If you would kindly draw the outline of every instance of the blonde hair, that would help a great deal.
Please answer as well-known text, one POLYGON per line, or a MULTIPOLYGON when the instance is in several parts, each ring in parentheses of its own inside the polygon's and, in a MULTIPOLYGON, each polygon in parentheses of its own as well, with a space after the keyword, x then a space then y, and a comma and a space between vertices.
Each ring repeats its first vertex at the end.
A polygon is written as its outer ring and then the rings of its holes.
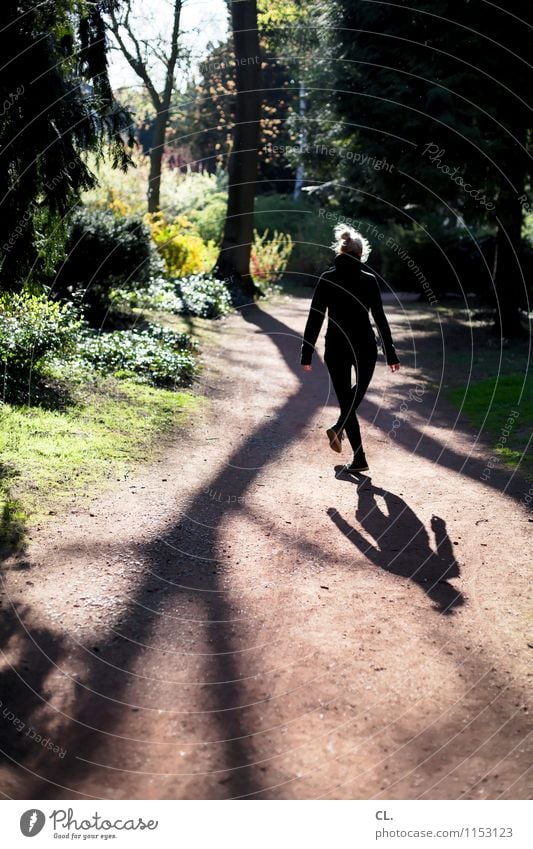
POLYGON ((335 241, 331 246, 337 255, 344 253, 353 253, 360 257, 362 262, 366 262, 372 247, 366 238, 352 227, 344 223, 340 223, 334 227, 335 241))

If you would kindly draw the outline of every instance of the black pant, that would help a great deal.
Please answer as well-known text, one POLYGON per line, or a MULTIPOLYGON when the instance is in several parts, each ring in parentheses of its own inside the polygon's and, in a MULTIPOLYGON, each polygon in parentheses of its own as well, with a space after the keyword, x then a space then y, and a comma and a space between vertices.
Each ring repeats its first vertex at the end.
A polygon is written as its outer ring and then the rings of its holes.
POLYGON ((356 411, 366 392, 374 372, 377 358, 377 347, 374 340, 365 341, 364 345, 358 344, 326 347, 324 358, 340 407, 340 413, 336 426, 344 429, 355 455, 363 453, 360 429, 356 411), (352 366, 355 367, 356 383, 352 386, 352 366))

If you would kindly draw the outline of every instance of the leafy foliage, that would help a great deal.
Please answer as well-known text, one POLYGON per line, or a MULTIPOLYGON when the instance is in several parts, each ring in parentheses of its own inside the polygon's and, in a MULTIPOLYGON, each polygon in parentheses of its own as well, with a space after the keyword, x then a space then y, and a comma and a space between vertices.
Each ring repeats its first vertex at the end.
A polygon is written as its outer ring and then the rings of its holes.
POLYGON ((129 306, 149 310, 160 310, 176 314, 191 315, 206 318, 217 318, 230 312, 232 308, 232 294, 227 283, 207 274, 197 274, 171 280, 162 278, 155 279, 146 290, 138 293, 117 292, 116 298, 122 297, 128 302, 129 306))
POLYGON ((207 204, 197 209, 191 210, 187 215, 195 225, 200 236, 207 242, 211 241, 217 245, 221 242, 227 206, 227 192, 218 192, 207 198, 207 204))
MULTIPOLYGON (((470 227, 489 226, 497 235, 490 289, 495 289, 500 303, 496 329, 504 338, 522 334, 518 307, 527 307, 528 295, 521 265, 521 228, 532 171, 528 145, 533 127, 529 98, 532 74, 525 60, 533 23, 530 2, 518 0, 510 8, 477 0, 456 7, 445 0, 424 0, 418 3, 354 3, 349 0, 335 0, 324 50, 334 55, 336 95, 313 114, 315 125, 343 155, 337 158, 336 179, 344 188, 343 195, 354 205, 354 218, 361 212, 381 220, 392 219, 409 228, 413 220, 423 226, 432 212, 437 212, 453 226, 466 222, 470 227), (389 162, 389 169, 363 168, 352 154, 356 152, 389 162)), ((484 267, 480 253, 478 267, 484 267)))
MULTIPOLYGON (((160 203, 165 219, 170 220, 184 214, 191 222, 197 224, 199 232, 204 240, 217 239, 217 235, 204 233, 198 219, 215 205, 225 213, 225 205, 227 198, 227 175, 219 166, 215 173, 199 172, 182 173, 179 169, 170 170, 167 166, 162 181, 160 203)), ((113 169, 110 162, 106 160, 96 162, 92 156, 89 162, 93 165, 99 183, 82 195, 83 204, 92 209, 120 211, 124 215, 143 215, 146 209, 146 194, 145 187, 149 177, 149 159, 135 152, 132 156, 135 167, 123 173, 113 169)))
MULTIPOLYGON (((397 204, 443 205, 449 203, 471 222, 492 218, 477 196, 465 191, 456 177, 463 175, 470 188, 482 189, 488 200, 495 200, 507 181, 502 171, 514 176, 513 160, 517 159, 521 169, 527 168, 528 154, 520 147, 527 128, 532 126, 528 98, 530 84, 523 58, 530 35, 531 5, 524 0, 513 3, 513 16, 504 8, 474 0, 452 14, 447 0, 424 0, 412 8, 407 4, 354 4, 348 0, 338 0, 332 8, 332 23, 340 28, 330 31, 336 44, 329 44, 336 57, 347 60, 336 62, 338 91, 333 102, 338 131, 337 144, 351 145, 394 164, 394 170, 362 173, 359 164, 344 157, 344 173, 353 187, 363 182, 365 189, 392 192, 397 204), (441 152, 441 168, 424 153, 425 145, 434 141, 441 152), (346 90, 354 90, 354 96, 346 96, 346 90)), ((353 199, 369 204, 372 197, 357 198, 354 188, 353 199)), ((524 186, 520 181, 515 187, 518 191, 524 186)), ((400 208, 395 214, 402 220, 400 208)))
POLYGON ((80 335, 77 347, 78 365, 86 365, 102 373, 164 387, 185 385, 191 381, 196 365, 194 354, 195 346, 189 335, 154 326, 143 330, 115 331, 107 333, 96 333, 87 329, 80 335))
POLYGON ((76 335, 81 325, 76 309, 71 303, 63 304, 53 301, 44 295, 37 295, 24 291, 20 293, 4 293, 0 295, 0 362, 9 378, 19 379, 26 378, 31 371, 39 371, 46 356, 59 351, 66 355, 72 349, 76 335))
POLYGON ((182 278, 174 281, 176 292, 183 302, 183 314, 197 316, 205 318, 215 318, 226 314, 231 310, 232 302, 231 294, 225 281, 220 280, 208 275, 197 274, 182 278))
POLYGON ((216 258, 216 249, 213 244, 204 242, 188 219, 184 216, 180 216, 173 221, 167 220, 162 211, 145 217, 153 239, 164 262, 167 273, 172 276, 186 275, 204 271, 213 266, 216 258))
POLYGON ((119 284, 131 289, 146 287, 151 279, 163 269, 149 231, 141 216, 124 216, 108 211, 82 209, 74 217, 67 240, 67 256, 54 285, 54 291, 64 297, 78 297, 89 319, 99 321, 108 309, 110 290, 119 284))
POLYGON ((255 233, 251 254, 251 272, 255 282, 263 293, 276 286, 283 276, 292 252, 293 243, 290 235, 275 231, 270 239, 268 229, 261 235, 255 233))
MULTIPOLYGON (((149 161, 135 150, 131 156, 134 167, 129 169, 125 172, 118 171, 112 167, 112 163, 107 158, 99 159, 92 155, 87 156, 89 165, 94 171, 97 182, 83 193, 81 199, 83 204, 87 209, 105 211, 109 210, 116 211, 121 210, 123 215, 143 215, 147 209, 146 186, 149 175, 149 161)), ((164 180, 163 187, 167 184, 164 180)))
POLYGON ((302 282, 308 274, 313 280, 331 263, 331 252, 328 247, 331 240, 331 227, 320 214, 320 205, 309 198, 293 199, 291 195, 270 194, 259 196, 256 200, 256 229, 261 236, 268 230, 274 228, 291 237, 293 246, 286 268, 288 276, 294 276, 296 283, 302 282))
MULTIPOLYGON (((224 42, 214 47, 200 64, 200 79, 190 83, 186 91, 182 107, 173 123, 174 137, 187 139, 190 147, 190 155, 194 167, 200 166, 213 173, 218 168, 226 169, 236 120, 237 66, 232 42, 224 42), (192 124, 197 132, 191 135, 190 129, 192 124)), ((261 45, 263 52, 261 57, 246 56, 250 65, 260 63, 262 96, 260 130, 258 191, 287 190, 292 183, 292 177, 285 157, 272 155, 272 145, 281 142, 284 146, 292 143, 287 120, 292 111, 296 89, 291 78, 292 74, 286 63, 286 58, 268 54, 267 46, 263 39, 261 45)))
POLYGON ((189 218, 192 213, 203 210, 211 205, 214 199, 220 197, 227 199, 227 175, 219 166, 214 173, 202 172, 203 173, 192 172, 185 174, 173 172, 165 182, 166 184, 162 195, 164 212, 167 217, 175 217, 181 214, 186 214, 189 218))
POLYGON ((2 167, 0 171, 0 230, 4 247, 0 278, 4 288, 20 288, 28 272, 42 276, 46 274, 47 242, 50 238, 54 251, 64 235, 63 218, 81 191, 94 184, 94 175, 86 165, 84 154, 89 150, 101 156, 105 147, 110 150, 113 164, 126 168, 128 160, 121 134, 130 124, 130 116, 115 103, 108 78, 103 13, 115 0, 99 0, 91 3, 62 0, 52 3, 36 3, 31 0, 5 0, 2 7, 3 24, 0 30, 0 53, 4 59, 0 83, 0 101, 3 105, 0 121, 0 146, 2 150, 2 167))
POLYGON ((152 324, 141 330, 130 330, 102 333, 94 330, 80 318, 72 303, 65 304, 23 291, 15 294, 4 293, 0 298, 0 363, 3 373, 3 400, 19 400, 21 388, 34 376, 39 379, 48 374, 58 379, 71 372, 84 375, 88 369, 122 378, 130 378, 158 386, 175 386, 189 383, 196 368, 197 343, 190 335, 152 324))

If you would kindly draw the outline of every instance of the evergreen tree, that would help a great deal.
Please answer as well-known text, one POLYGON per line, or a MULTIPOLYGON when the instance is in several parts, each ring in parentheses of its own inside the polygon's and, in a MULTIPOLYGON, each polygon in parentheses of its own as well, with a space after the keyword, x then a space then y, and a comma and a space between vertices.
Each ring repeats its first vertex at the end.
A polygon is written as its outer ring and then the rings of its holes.
MULTIPOLYGON (((343 156, 341 176, 363 208, 407 222, 411 216, 423 224, 429 211, 436 209, 453 221, 462 220, 468 225, 487 224, 497 233, 493 281, 499 309, 498 328, 504 337, 521 334, 519 307, 524 304, 526 291, 520 262, 521 228, 531 170, 529 150, 533 120, 529 100, 533 75, 527 60, 531 35, 532 10, 527 0, 511 0, 505 7, 476 0, 460 4, 442 0, 425 0, 415 5, 405 0, 390 3, 337 0, 329 41, 335 66, 334 116, 338 119, 336 144, 388 161, 393 170, 363 169, 343 156)), ((326 127, 331 136, 334 123, 326 127)))
POLYGON ((122 138, 131 118, 114 100, 108 76, 103 14, 116 4, 113 0, 80 3, 76 0, 36 3, 31 0, 4 0, 0 13, 0 53, 2 60, 0 79, 0 243, 2 249, 0 280, 4 288, 19 288, 32 268, 36 275, 51 268, 62 244, 64 218, 82 190, 94 186, 95 178, 87 166, 84 155, 90 150, 100 156, 109 149, 115 166, 125 168, 130 161, 122 138))

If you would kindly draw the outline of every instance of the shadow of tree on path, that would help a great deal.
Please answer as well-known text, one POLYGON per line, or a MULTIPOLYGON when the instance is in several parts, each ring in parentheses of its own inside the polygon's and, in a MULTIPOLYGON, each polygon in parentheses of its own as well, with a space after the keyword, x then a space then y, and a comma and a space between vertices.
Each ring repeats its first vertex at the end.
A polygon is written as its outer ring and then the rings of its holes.
MULTIPOLYGON (((309 391, 303 380, 273 417, 266 419, 241 441, 221 471, 194 495, 172 528, 136 553, 151 564, 141 585, 124 613, 86 655, 87 671, 77 684, 75 709, 60 744, 69 752, 59 767, 51 759, 28 797, 57 798, 59 791, 69 788, 68 796, 75 799, 79 794, 73 789, 95 769, 101 779, 102 795, 106 797, 106 776, 129 765, 109 763, 109 749, 124 717, 124 711, 130 709, 127 692, 140 651, 151 643, 153 634, 173 597, 181 610, 189 600, 202 606, 205 612, 200 621, 209 650, 204 659, 203 714, 209 714, 215 742, 224 746, 224 768, 204 776, 205 798, 253 795, 261 792, 259 773, 254 764, 252 733, 246 718, 247 707, 240 682, 249 675, 236 640, 233 623, 239 619, 224 587, 225 558, 221 550, 220 532, 228 516, 227 505, 209 497, 205 492, 226 493, 242 498, 265 465, 276 460, 291 440, 299 440, 320 403, 318 395, 309 391)), ((254 305, 243 310, 243 316, 276 344, 289 368, 301 378, 298 353, 301 339, 286 325, 254 305)), ((185 624, 175 617, 174 652, 185 644, 185 624)), ((172 712, 171 705, 148 704, 136 706, 147 711, 148 725, 155 709, 172 712)), ((143 772, 139 771, 139 789, 142 797, 143 772)), ((176 778, 180 776, 179 760, 176 756, 176 778)), ((194 715, 187 714, 187 722, 194 722, 194 715)), ((166 741, 167 748, 173 745, 172 739, 166 741)))
MULTIPOLYGON (((250 662, 240 649, 232 624, 239 618, 224 586, 225 569, 221 533, 227 518, 227 507, 205 494, 209 490, 243 498, 265 464, 275 462, 290 443, 301 440, 306 427, 323 403, 327 378, 324 372, 312 392, 299 364, 300 337, 287 325, 254 305, 242 311, 244 320, 257 327, 256 333, 268 334, 289 369, 301 383, 272 418, 265 420, 240 442, 223 469, 193 494, 183 513, 165 535, 135 550, 149 564, 140 585, 122 614, 112 622, 98 642, 84 649, 83 672, 76 683, 75 702, 59 742, 69 753, 60 764, 49 759, 35 780, 27 783, 23 798, 84 797, 74 789, 90 777, 96 777, 100 795, 109 796, 121 770, 128 771, 127 754, 118 764, 109 753, 116 738, 121 745, 120 728, 130 704, 128 688, 138 676, 134 668, 144 647, 153 645, 153 635, 170 604, 178 605, 172 652, 187 654, 187 626, 191 621, 182 613, 190 601, 204 613, 195 620, 209 648, 204 657, 205 670, 202 697, 213 728, 213 740, 223 746, 223 767, 202 777, 206 798, 261 794, 261 778, 254 759, 253 739, 242 682, 249 672, 250 662)), ((448 583, 458 569, 442 519, 435 518, 432 524, 438 550, 432 551, 426 529, 406 504, 391 493, 376 488, 358 504, 358 520, 379 545, 371 547, 338 513, 333 521, 377 565, 415 581, 434 602, 437 609, 448 612, 465 601, 448 583), (374 501, 381 494, 387 504, 389 517, 380 511, 374 501), (421 565, 416 574, 405 563, 415 555, 421 565), (407 551, 389 556, 384 543, 407 551)), ((406 423, 404 433, 409 433, 409 443, 402 447, 408 452, 416 442, 418 454, 476 479, 478 474, 461 453, 448 450, 406 423)), ((162 705, 148 703, 134 706, 145 714, 148 739, 154 713, 162 705)), ((366 399, 360 411, 367 419, 369 409, 376 425, 377 406, 366 399)), ((144 796, 145 775, 140 768, 135 774, 140 797, 144 796)), ((161 742, 168 748, 180 744, 169 737, 161 742)), ((186 715, 189 726, 194 722, 194 712, 186 715)), ((188 682, 175 689, 181 695, 188 682)), ((146 739, 147 748, 159 744, 146 739)), ((181 775, 176 757, 176 779, 181 775)), ((497 486, 496 475, 488 485, 497 486)), ((172 712, 171 701, 163 709, 172 712)), ((389 430, 390 424, 377 424, 389 430)))
MULTIPOLYGON (((37 764, 46 755, 39 741, 47 737, 46 722, 41 723, 39 717, 51 695, 46 686, 46 681, 52 665, 60 662, 65 653, 65 642, 46 628, 40 628, 30 633, 22 624, 28 611, 22 607, 5 604, 0 609, 0 655, 2 662, 0 673, 0 760, 16 765, 22 762, 37 764)), ((56 744, 52 739, 51 746, 56 744)))

